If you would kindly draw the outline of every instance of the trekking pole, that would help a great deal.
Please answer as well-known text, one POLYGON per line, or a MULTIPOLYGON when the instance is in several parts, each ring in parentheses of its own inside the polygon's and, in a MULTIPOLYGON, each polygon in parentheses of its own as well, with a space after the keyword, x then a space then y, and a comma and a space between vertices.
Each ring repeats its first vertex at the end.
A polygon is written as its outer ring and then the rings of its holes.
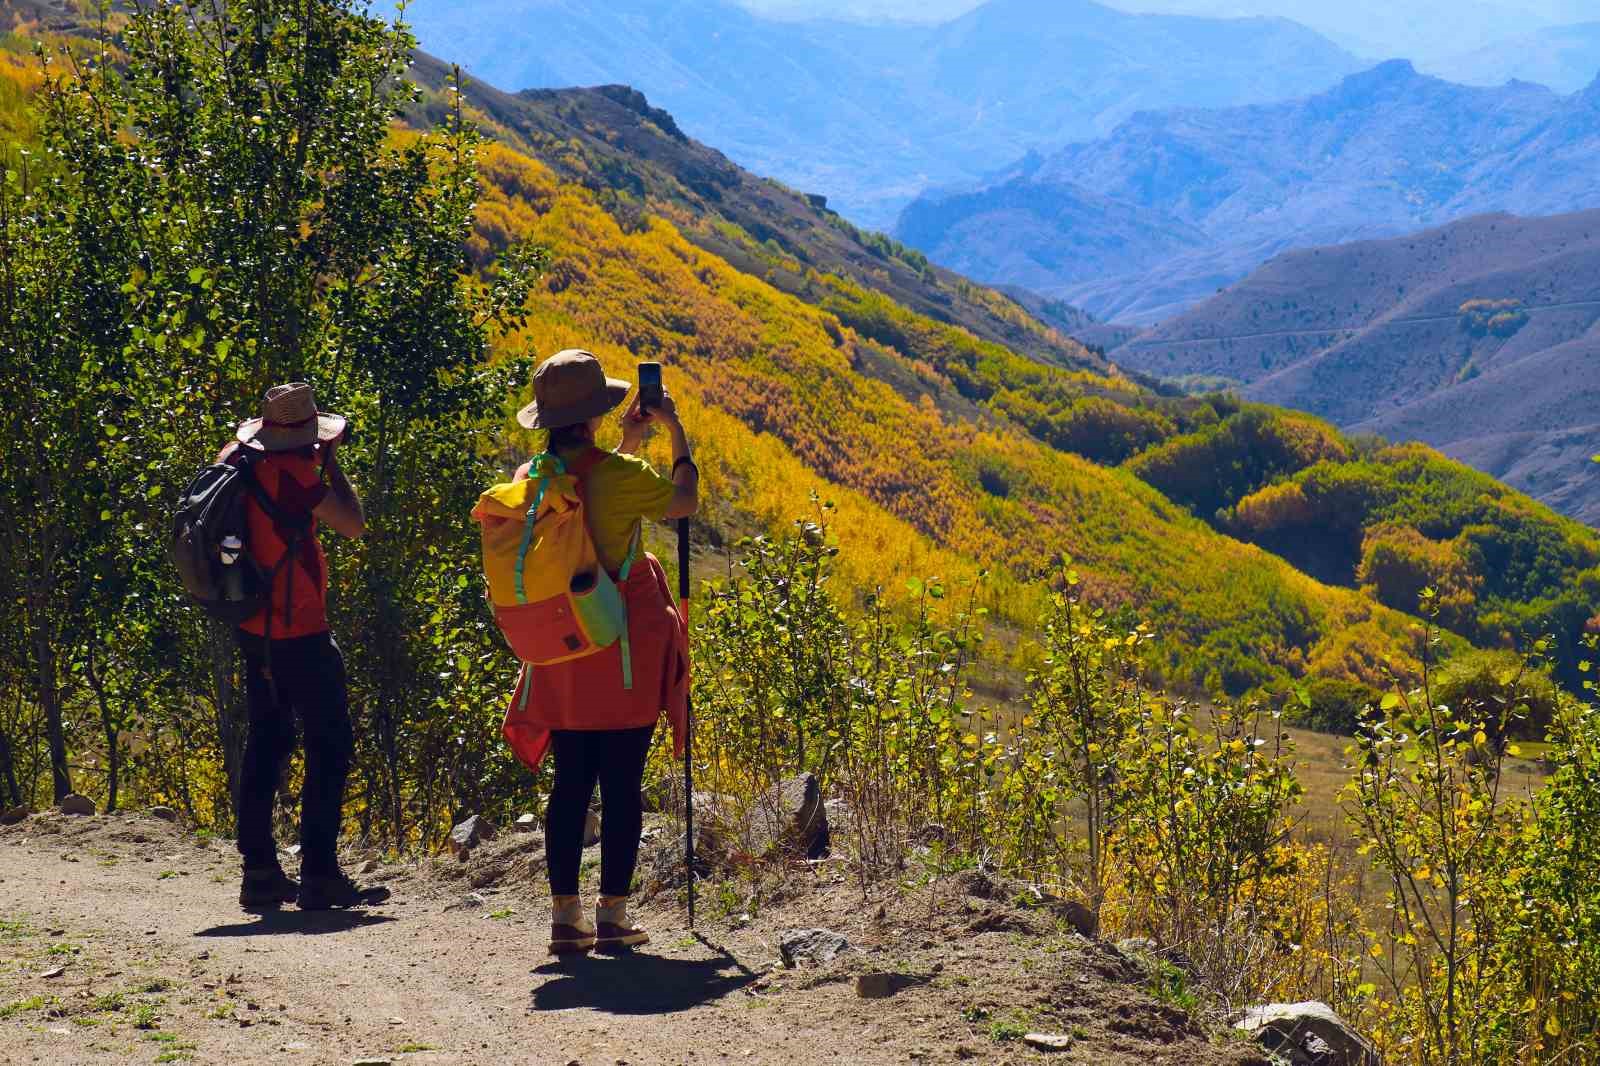
MULTIPOLYGON (((695 916, 694 836, 693 827, 693 775, 692 771, 694 718, 692 702, 692 690, 686 687, 685 754, 684 765, 685 813, 685 842, 688 920, 690 931, 694 932, 695 916)), ((690 577, 689 518, 679 518, 677 525, 679 585, 679 609, 687 643, 689 628, 690 577)))

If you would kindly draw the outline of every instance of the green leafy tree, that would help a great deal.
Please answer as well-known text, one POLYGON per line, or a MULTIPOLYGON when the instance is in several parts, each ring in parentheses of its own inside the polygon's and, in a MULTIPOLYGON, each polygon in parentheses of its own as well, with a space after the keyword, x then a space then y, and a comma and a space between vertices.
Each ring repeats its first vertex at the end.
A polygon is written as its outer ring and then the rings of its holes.
MULTIPOLYGON (((372 541, 335 552, 334 624, 351 646, 351 688, 358 717, 364 824, 398 841, 433 832, 456 804, 442 798, 467 785, 432 718, 469 672, 474 706, 505 680, 469 670, 494 650, 481 599, 465 594, 471 500, 498 472, 498 454, 477 442, 503 425, 508 377, 526 370, 517 360, 486 368, 490 333, 518 323, 540 256, 512 247, 476 274, 466 254, 477 199, 476 135, 447 86, 443 127, 417 133, 401 121, 423 93, 406 78, 414 42, 404 26, 373 17, 351 0, 227 0, 199 15, 187 4, 158 1, 136 5, 119 37, 115 67, 105 29, 97 55, 59 50, 40 102, 47 180, 10 177, 7 240, 27 242, 14 257, 7 337, 38 393, 7 426, 8 440, 31 442, 36 460, 6 466, 18 501, 35 500, 41 536, 16 536, 12 571, 31 583, 34 689, 52 722, 73 674, 76 697, 98 710, 98 748, 113 775, 121 768, 119 738, 132 723, 157 741, 140 757, 198 814, 224 819, 242 748, 243 716, 230 639, 186 609, 157 551, 169 501, 275 381, 312 380, 325 407, 352 412, 361 434, 343 453, 367 499, 372 541), (209 724, 194 721, 197 694, 212 711, 209 724), (220 781, 203 770, 215 758, 226 770, 220 781), (41 434, 46 416, 70 430, 41 434), (433 744, 409 743, 413 725, 433 744)), ((68 730, 60 733, 57 790, 66 788, 68 730)))

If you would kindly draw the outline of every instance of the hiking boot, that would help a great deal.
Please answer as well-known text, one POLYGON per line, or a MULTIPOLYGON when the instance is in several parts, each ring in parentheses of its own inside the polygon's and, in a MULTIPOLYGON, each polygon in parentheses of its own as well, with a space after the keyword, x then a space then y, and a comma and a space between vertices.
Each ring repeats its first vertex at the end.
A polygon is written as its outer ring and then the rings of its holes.
POLYGON ((603 903, 597 906, 595 948, 602 951, 623 951, 649 943, 649 936, 645 931, 632 923, 627 914, 627 901, 623 899, 608 905, 603 903))
POLYGON ((269 867, 248 868, 244 870, 239 902, 243 909, 250 910, 272 909, 282 904, 296 902, 301 888, 300 884, 286 875, 280 867, 275 864, 269 867))
POLYGON ((369 906, 382 903, 390 897, 390 890, 384 886, 360 886, 340 871, 332 874, 323 875, 302 873, 302 881, 298 895, 298 905, 301 910, 311 911, 369 906))
POLYGON ((577 901, 555 903, 552 914, 551 936, 548 947, 549 953, 557 955, 582 953, 592 950, 596 944, 595 929, 583 919, 581 904, 577 901))

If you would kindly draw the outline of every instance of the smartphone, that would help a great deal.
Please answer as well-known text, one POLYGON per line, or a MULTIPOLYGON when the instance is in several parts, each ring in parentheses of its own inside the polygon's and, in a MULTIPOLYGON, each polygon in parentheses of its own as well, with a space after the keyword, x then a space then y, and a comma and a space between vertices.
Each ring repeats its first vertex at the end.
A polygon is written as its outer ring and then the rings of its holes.
POLYGON ((638 366, 639 405, 642 411, 657 408, 661 405, 663 395, 662 374, 662 365, 658 362, 641 362, 638 366))

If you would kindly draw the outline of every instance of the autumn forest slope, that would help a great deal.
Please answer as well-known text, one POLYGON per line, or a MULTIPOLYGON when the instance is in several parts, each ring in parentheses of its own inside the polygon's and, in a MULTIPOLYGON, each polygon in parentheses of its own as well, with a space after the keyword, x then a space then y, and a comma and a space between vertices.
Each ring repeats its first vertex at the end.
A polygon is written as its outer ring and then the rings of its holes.
MULTIPOLYGON (((1373 563, 1409 535, 1452 558, 1464 552, 1471 607, 1450 622, 1466 639, 1495 645, 1555 627, 1568 647, 1600 604, 1600 539, 1510 491, 1423 449, 1363 449, 1316 419, 1222 400, 1165 396, 1081 360, 1071 370, 1030 359, 888 299, 872 271, 838 272, 757 245, 714 206, 645 192, 639 204, 619 208, 610 185, 566 180, 544 162, 509 148, 491 153, 482 230, 489 245, 528 238, 550 246, 556 258, 526 339, 542 350, 582 341, 618 368, 645 354, 664 360, 689 392, 712 444, 714 493, 728 510, 769 529, 806 510, 813 490, 840 501, 837 531, 862 587, 935 564, 948 576, 989 568, 992 604, 1006 620, 1026 624, 1053 557, 1071 555, 1100 603, 1148 615, 1158 632, 1156 662, 1168 684, 1238 694, 1311 673, 1382 683, 1385 657, 1404 669, 1415 647, 1401 611, 1416 611, 1418 585, 1373 563), (1242 523, 1234 512, 1264 490, 1299 477, 1340 516, 1295 566, 1247 541, 1277 546, 1280 530, 1242 523), (708 232, 728 236, 735 256, 760 256, 761 277, 706 247, 708 232)), ((635 108, 612 115, 611 142, 674 137, 635 108)), ((557 110, 589 106, 593 95, 582 90, 541 96, 557 110)), ((944 281, 982 308, 1001 298, 969 283, 944 281)))

